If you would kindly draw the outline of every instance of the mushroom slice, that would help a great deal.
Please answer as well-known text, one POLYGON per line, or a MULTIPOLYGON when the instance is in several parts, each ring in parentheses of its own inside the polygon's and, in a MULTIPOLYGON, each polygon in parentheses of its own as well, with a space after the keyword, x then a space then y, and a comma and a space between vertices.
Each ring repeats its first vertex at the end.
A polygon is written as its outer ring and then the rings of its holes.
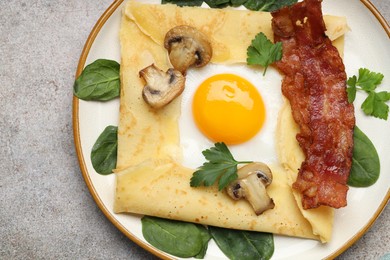
POLYGON ((210 43, 205 34, 190 26, 182 25, 172 28, 165 36, 164 43, 164 47, 168 50, 169 56, 170 61, 173 67, 178 70, 184 75, 189 67, 193 65, 196 67, 201 67, 206 65, 210 60, 212 56, 212 48, 210 43))
POLYGON ((183 92, 185 84, 185 77, 178 71, 171 68, 165 72, 161 70, 153 64, 139 71, 140 78, 141 77, 147 82, 143 89, 142 94, 144 101, 149 105, 154 108, 160 108, 168 104, 175 98, 183 92))
POLYGON ((257 162, 248 164, 240 168, 237 173, 238 175, 238 179, 230 184, 226 189, 229 196, 235 200, 239 200, 245 198, 251 205, 255 211, 256 215, 260 215, 265 211, 269 209, 273 209, 275 205, 273 201, 269 196, 266 191, 266 187, 272 183, 272 172, 266 164, 257 162))

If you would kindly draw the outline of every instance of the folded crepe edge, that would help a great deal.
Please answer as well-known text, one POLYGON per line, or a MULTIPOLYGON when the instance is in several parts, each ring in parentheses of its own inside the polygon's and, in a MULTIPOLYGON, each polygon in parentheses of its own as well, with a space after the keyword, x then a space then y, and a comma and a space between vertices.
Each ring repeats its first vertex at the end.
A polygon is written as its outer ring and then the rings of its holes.
POLYGON ((117 182, 114 206, 114 213, 131 213, 149 215, 176 220, 220 227, 273 233, 275 234, 320 240, 319 236, 313 234, 311 225, 302 215, 293 198, 283 168, 279 165, 269 165, 274 172, 274 181, 267 190, 275 202, 275 208, 266 212, 259 216, 255 215, 250 205, 245 201, 234 201, 223 191, 219 191, 216 185, 209 187, 190 187, 189 179, 194 171, 178 164, 170 159, 159 158, 155 160, 151 159, 137 165, 127 168, 116 174, 117 182))
POLYGON ((290 103, 284 96, 283 98, 283 104, 279 112, 277 124, 276 144, 276 148, 279 161, 285 169, 288 174, 288 178, 291 189, 297 204, 303 216, 308 220, 311 225, 313 230, 313 234, 318 235, 323 243, 331 241, 332 234, 334 215, 335 210, 333 208, 324 206, 314 209, 307 210, 303 209, 302 202, 302 195, 291 187, 296 180, 298 175, 298 170, 305 157, 295 137, 299 131, 299 127, 295 122, 293 118, 290 103), (327 227, 319 225, 319 223, 328 223, 327 227), (289 129, 288 132, 284 130, 289 129))
MULTIPOLYGON (((342 16, 338 16, 326 14, 324 14, 323 17, 326 27, 325 33, 331 41, 334 41, 345 35, 346 32, 350 31, 350 27, 348 25, 346 17, 342 16)), ((124 14, 130 19, 134 21, 143 33, 149 37, 156 43, 160 45, 164 44, 154 36, 145 28, 139 23, 138 19, 134 16, 132 12, 132 8, 137 8, 137 6, 148 6, 152 7, 153 6, 158 7, 162 5, 158 4, 142 3, 135 0, 130 0, 124 8, 124 14)), ((233 8, 229 8, 228 11, 246 11, 250 13, 260 13, 269 14, 269 12, 256 11, 246 10, 238 10, 233 8)), ((183 9, 200 8, 215 10, 224 10, 222 9, 216 9, 201 7, 195 7, 185 6, 179 8, 183 9)), ((168 3, 167 3, 162 6, 170 8, 178 6, 168 3)), ((246 61, 235 61, 238 62, 247 62, 246 61)), ((269 25, 271 27, 271 21, 269 25)))

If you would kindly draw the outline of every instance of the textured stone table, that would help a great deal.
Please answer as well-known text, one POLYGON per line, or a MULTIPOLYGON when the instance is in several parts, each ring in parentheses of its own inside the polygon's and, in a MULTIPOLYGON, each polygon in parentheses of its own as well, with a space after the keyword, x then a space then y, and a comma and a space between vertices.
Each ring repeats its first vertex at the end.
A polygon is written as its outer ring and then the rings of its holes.
MULTIPOLYGON (((91 29, 104 10, 111 4, 112 0, 29 0, 1 0, 0 5, 0 168, 0 259, 152 259, 156 258, 128 239, 109 222, 94 202, 82 178, 74 148, 72 126, 72 87, 80 53, 91 29)), ((390 250, 390 209, 388 206, 369 231, 339 258, 344 259, 378 259, 390 250)), ((372 0, 386 18, 390 21, 390 0, 372 0)))

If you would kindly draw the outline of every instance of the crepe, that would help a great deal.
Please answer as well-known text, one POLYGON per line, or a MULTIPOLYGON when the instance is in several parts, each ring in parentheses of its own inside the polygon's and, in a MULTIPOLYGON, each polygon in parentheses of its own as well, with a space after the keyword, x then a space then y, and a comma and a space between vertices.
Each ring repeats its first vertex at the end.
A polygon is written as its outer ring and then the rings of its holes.
POLYGON ((181 150, 179 146, 179 135, 177 121, 180 114, 180 97, 176 99, 167 106, 156 112, 147 105, 142 98, 142 89, 144 84, 138 74, 140 70, 153 63, 162 70, 167 70, 170 65, 167 59, 165 49, 150 40, 150 38, 143 34, 135 23, 123 16, 120 34, 121 48, 121 77, 120 110, 118 132, 118 153, 116 171, 129 166, 138 164, 149 158, 157 158, 163 155, 170 154, 173 158, 180 159, 181 154, 181 150))
POLYGON ((276 207, 272 210, 268 210, 258 217, 254 212, 250 204, 243 200, 234 201, 224 192, 219 192, 217 187, 201 187, 193 188, 188 184, 194 170, 179 165, 175 161, 159 159, 161 160, 150 160, 117 173, 117 182, 115 206, 115 212, 129 212, 149 215, 228 228, 260 231, 299 237, 318 239, 318 236, 314 235, 310 223, 302 215, 297 207, 283 168, 277 165, 270 165, 273 175, 273 182, 267 192, 274 201, 276 207))
MULTIPOLYGON (((132 0, 125 8, 125 15, 135 22, 144 34, 151 37, 151 39, 161 46, 163 45, 165 34, 172 28, 178 25, 188 25, 197 28, 207 36, 211 43, 213 50, 213 56, 211 62, 216 63, 229 63, 246 62, 247 52, 247 48, 251 43, 257 33, 262 32, 273 42, 273 33, 271 25, 271 14, 267 12, 247 11, 231 9, 210 9, 206 10, 203 8, 185 7, 179 8, 175 5, 168 4, 164 5, 159 5, 143 4, 132 0)), ((332 41, 342 36, 349 29, 345 17, 340 17, 325 15, 324 18, 327 28, 327 34, 332 41)))
MULTIPOLYGON (((271 22, 269 13, 247 11, 211 9, 188 7, 181 8, 171 5, 149 5, 131 1, 125 7, 120 33, 121 51, 121 89, 120 112, 118 135, 118 156, 116 174, 116 189, 114 207, 116 213, 132 213, 143 214, 229 228, 269 232, 277 234, 315 239, 325 242, 330 240, 333 220, 333 211, 311 210, 309 214, 303 213, 294 197, 291 187, 293 173, 286 173, 291 169, 285 165, 270 165, 274 176, 273 183, 266 189, 277 206, 257 217, 247 201, 234 201, 227 196, 225 192, 220 192, 214 187, 206 187, 191 188, 189 184, 194 169, 185 168, 180 163, 182 157, 179 141, 178 119, 180 115, 180 96, 162 110, 153 110, 142 100, 142 90, 144 82, 137 76, 140 70, 153 63, 164 71, 170 67, 166 51, 163 46, 163 37, 168 30, 177 25, 185 24, 195 27, 203 32, 211 39, 214 54, 212 63, 225 63, 246 62, 246 49, 256 34, 262 31, 270 38, 272 37, 271 22)), ((345 28, 343 19, 332 17, 333 28, 345 28)))
MULTIPOLYGON (((299 127, 295 122, 292 115, 291 108, 288 100, 284 97, 284 102, 279 112, 276 134, 276 146, 279 160, 287 175, 287 181, 290 187, 296 181, 298 174, 298 170, 305 158, 303 153, 295 136, 299 133, 299 127)), ((315 209, 308 210, 304 210, 301 202, 302 200, 302 194, 296 190, 292 189, 292 193, 303 217, 309 221, 312 227, 314 234, 319 234, 323 239, 327 241, 331 238, 334 212, 334 208, 323 206, 321 206, 315 209)))

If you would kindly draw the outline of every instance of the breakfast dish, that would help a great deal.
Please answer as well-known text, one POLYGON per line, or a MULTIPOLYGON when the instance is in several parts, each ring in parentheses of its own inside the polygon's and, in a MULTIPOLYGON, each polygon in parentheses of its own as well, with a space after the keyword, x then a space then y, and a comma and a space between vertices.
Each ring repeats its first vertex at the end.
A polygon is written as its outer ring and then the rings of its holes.
MULTIPOLYGON (((316 222, 314 225, 321 228, 313 230, 310 223, 313 219, 306 219, 295 202, 283 168, 274 161, 270 161, 274 179, 268 191, 276 205, 274 209, 264 213, 260 216, 256 216, 248 203, 243 201, 233 202, 227 195, 214 188, 191 188, 189 181, 194 170, 181 165, 181 150, 179 142, 180 135, 177 123, 182 109, 190 110, 186 107, 181 108, 181 97, 177 98, 164 108, 157 110, 149 107, 142 98, 143 80, 137 73, 152 64, 166 71, 170 66, 164 46, 164 35, 176 26, 184 24, 200 30, 211 40, 213 55, 210 62, 215 64, 239 62, 245 63, 246 49, 238 46, 244 46, 231 40, 239 38, 248 43, 261 30, 271 36, 271 18, 269 13, 235 10, 221 10, 190 7, 179 7, 171 5, 152 5, 129 1, 125 7, 120 34, 121 46, 121 80, 122 84, 118 136, 118 156, 116 173, 117 179, 114 208, 115 213, 129 212, 228 228, 261 231, 277 234, 318 239, 324 242, 330 241, 333 219, 333 210, 322 208, 311 212, 316 222), (227 26, 235 21, 242 21, 232 28, 227 26), (157 22, 143 17, 158 17, 157 22), (152 25, 161 24, 156 31, 156 26, 147 26, 147 22, 152 25), (155 200, 156 204, 144 203, 155 200), (203 16, 206 19, 195 19, 203 16), (229 29, 229 35, 224 31, 229 29)), ((327 17, 337 32, 346 32, 348 28, 343 18, 327 17)), ((221 113, 210 121, 217 121, 219 117, 230 121, 235 111, 230 112, 227 118, 221 113)), ((239 128, 250 128, 243 122, 239 128)), ((222 141, 231 141, 232 138, 226 137, 222 141)), ((208 105, 205 101, 198 109, 208 105)), ((327 31, 334 38, 334 31, 327 31)), ((244 113, 238 113, 240 117, 245 117, 244 113)), ((228 79, 222 74, 224 82, 228 79)), ((186 76, 191 77, 192 70, 186 76)), ((217 132, 226 132, 226 128, 217 132)), ((209 109, 215 111, 216 106, 209 109)), ((257 161, 263 159, 256 156, 257 161)), ((286 127, 285 132, 292 127, 286 127)))
MULTIPOLYGON (((104 196, 109 200, 115 197, 115 202, 105 203, 106 208, 111 207, 116 213, 125 212, 144 214, 225 227, 270 232, 276 234, 314 239, 329 243, 330 248, 336 239, 332 232, 334 210, 321 207, 309 213, 302 209, 291 191, 291 186, 296 172, 289 173, 289 169, 278 164, 278 157, 283 165, 283 158, 290 156, 285 153, 269 157, 265 159, 273 174, 273 182, 267 189, 275 204, 275 208, 265 212, 257 217, 246 201, 234 202, 223 193, 209 187, 191 188, 188 184, 195 167, 200 165, 197 160, 194 165, 187 159, 186 146, 181 145, 186 138, 182 138, 181 119, 188 109, 182 105, 191 94, 184 91, 181 97, 175 99, 161 111, 157 113, 147 105, 141 97, 141 93, 143 82, 138 75, 143 68, 155 64, 165 72, 169 69, 163 44, 165 32, 174 27, 172 20, 165 30, 163 25, 156 31, 142 19, 146 12, 156 13, 163 12, 164 6, 153 6, 151 11, 147 10, 150 6, 128 2, 125 8, 125 15, 116 17, 122 20, 121 37, 122 58, 121 63, 123 89, 121 93, 118 140, 118 158, 116 170, 117 180, 111 179, 110 187, 104 184, 105 181, 96 179, 102 187, 116 189, 115 193, 109 192, 104 196), (230 213, 238 208, 242 215, 235 215, 230 213), (151 200, 156 203, 144 203, 151 200), (141 11, 144 5, 146 10, 141 11)), ((261 82, 261 74, 258 69, 244 71, 243 66, 230 64, 238 62, 245 62, 246 49, 229 48, 236 45, 223 44, 236 39, 235 32, 246 33, 249 42, 258 31, 258 26, 253 29, 237 27, 222 35, 211 40, 214 54, 208 71, 219 72, 221 66, 230 73, 243 70, 241 77, 248 79, 256 78, 261 82), (230 40, 229 35, 234 35, 230 40)), ((267 148, 266 133, 279 132, 282 122, 284 129, 294 129, 294 122, 272 116, 266 94, 260 91, 265 101, 265 124, 259 133, 265 136, 254 140, 260 140, 261 145, 267 148), (270 129, 273 124, 277 129, 270 129)), ((121 226, 132 221, 138 215, 115 214, 121 226)), ((339 39, 348 30, 344 19, 331 19, 335 28, 341 27, 345 29, 342 34, 334 37, 339 39)), ((272 113, 278 114, 281 107, 288 112, 279 115, 288 115, 289 107, 285 108, 280 91, 275 106, 277 110, 272 113)), ((211 74, 201 75, 206 69, 201 69, 192 75, 192 69, 186 73, 188 78, 209 78, 211 74)), ((190 25, 201 28, 211 28, 210 24, 215 24, 214 30, 219 29, 215 21, 205 19, 199 24, 190 25)), ((292 151, 285 148, 287 142, 281 141, 291 133, 282 132, 276 141, 276 145, 283 143, 283 150, 292 151)), ((279 80, 279 89, 281 78, 275 70, 270 68, 268 72, 271 78, 279 80)), ((211 146, 207 138, 200 138, 204 145, 196 148, 201 151, 204 147, 211 146)), ((232 12, 225 18, 229 21, 229 16, 236 17, 246 12, 232 12)), ((301 156, 293 151, 291 156, 295 158, 301 156)), ((171 10, 166 13, 179 15, 168 6, 171 10)), ((195 16, 209 17, 196 12, 195 16)), ((160 20, 151 22, 164 25, 160 20)), ((219 34, 206 31, 211 36, 219 34)), ((192 85, 199 86, 201 82, 196 82, 192 85)), ((239 147, 232 150, 235 155, 239 147)), ((253 160, 263 160, 256 156, 253 160)), ((192 16, 190 11, 185 16, 192 16)), ((266 153, 276 152, 272 149, 266 153)), ((265 80, 260 84, 268 84, 265 80)), ((272 38, 272 32, 267 34, 272 38)), ((289 158, 286 163, 292 163, 289 158)), ((197 129, 193 121, 193 128, 197 129)), ((274 146, 273 142, 267 146, 274 146)), ((268 29, 264 28, 265 35, 268 29)))

